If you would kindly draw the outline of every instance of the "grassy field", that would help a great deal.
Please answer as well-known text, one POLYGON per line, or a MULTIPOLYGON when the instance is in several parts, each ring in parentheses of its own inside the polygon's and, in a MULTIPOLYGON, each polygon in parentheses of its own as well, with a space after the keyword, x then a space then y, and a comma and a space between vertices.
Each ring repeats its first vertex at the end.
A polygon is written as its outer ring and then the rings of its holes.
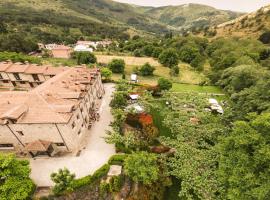
POLYGON ((204 86, 194 85, 188 84, 174 83, 172 88, 171 91, 174 92, 193 92, 204 93, 219 94, 223 94, 223 92, 219 87, 213 86, 204 86))

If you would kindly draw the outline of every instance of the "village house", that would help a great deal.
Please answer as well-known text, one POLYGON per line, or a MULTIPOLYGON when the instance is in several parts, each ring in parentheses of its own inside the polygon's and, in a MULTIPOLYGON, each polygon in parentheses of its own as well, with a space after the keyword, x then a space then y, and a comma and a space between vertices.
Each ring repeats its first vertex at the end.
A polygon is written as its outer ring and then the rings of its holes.
POLYGON ((96 118, 96 113, 100 100, 105 92, 101 80, 99 69, 90 69, 80 66, 72 68, 60 67, 62 68, 55 68, 48 66, 39 66, 30 64, 26 64, 5 62, 0 64, 1 84, 6 80, 5 84, 11 87, 16 83, 20 86, 28 85, 28 87, 34 89, 27 91, 2 91, 0 94, 0 151, 13 151, 25 155, 37 156, 42 155, 54 156, 55 154, 67 152, 76 152, 80 150, 82 141, 84 140, 93 122, 96 118))
POLYGON ((51 49, 52 55, 55 58, 65 58, 67 59, 71 57, 72 50, 73 49, 69 47, 64 45, 56 45, 55 47, 51 49))

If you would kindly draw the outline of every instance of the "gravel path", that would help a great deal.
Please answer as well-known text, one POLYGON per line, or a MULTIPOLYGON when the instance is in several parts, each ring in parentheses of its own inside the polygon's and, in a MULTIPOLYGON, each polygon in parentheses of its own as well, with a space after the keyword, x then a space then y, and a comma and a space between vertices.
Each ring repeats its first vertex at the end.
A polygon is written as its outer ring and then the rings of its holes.
POLYGON ((72 157, 72 156, 56 158, 37 158, 36 160, 32 159, 30 161, 32 171, 31 173, 31 177, 38 186, 52 186, 53 184, 50 178, 50 174, 56 171, 60 168, 66 167, 73 173, 75 173, 77 178, 79 178, 93 173, 104 164, 106 163, 111 156, 115 154, 115 150, 114 146, 106 143, 103 138, 106 134, 106 130, 110 129, 109 125, 113 118, 110 112, 109 104, 111 100, 111 96, 114 91, 114 84, 106 84, 104 85, 106 93, 102 101, 100 108, 100 118, 99 122, 94 123, 90 131, 90 135, 87 139, 87 144, 86 148, 82 151, 80 157, 72 157))

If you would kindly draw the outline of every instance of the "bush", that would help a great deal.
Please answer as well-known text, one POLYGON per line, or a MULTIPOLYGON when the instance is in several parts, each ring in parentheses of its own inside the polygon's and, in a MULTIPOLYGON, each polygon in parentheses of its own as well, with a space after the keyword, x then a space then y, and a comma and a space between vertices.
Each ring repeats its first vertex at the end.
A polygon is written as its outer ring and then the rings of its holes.
POLYGON ((114 59, 109 63, 108 67, 112 70, 113 73, 123 73, 125 68, 125 64, 124 60, 120 59, 114 59))
POLYGON ((191 66, 199 71, 202 71, 204 68, 205 58, 199 54, 191 61, 190 65, 191 63, 191 66))
POLYGON ((111 107, 114 108, 122 108, 126 106, 127 104, 127 92, 117 91, 119 92, 115 92, 112 100, 110 104, 111 107))
POLYGON ((72 188, 75 189, 77 189, 87 185, 91 185, 92 184, 103 177, 108 173, 110 166, 111 165, 106 164, 104 165, 95 172, 92 176, 90 175, 84 177, 79 179, 75 179, 72 184, 72 188))
POLYGON ((60 170, 56 173, 52 173, 51 176, 52 181, 55 183, 55 187, 54 185, 53 190, 54 194, 58 195, 65 191, 67 191, 72 190, 72 186, 75 176, 75 174, 71 174, 69 170, 65 168, 63 169, 58 169, 60 170))
POLYGON ((110 191, 113 192, 118 192, 120 191, 122 186, 123 186, 124 178, 121 174, 120 176, 113 176, 110 181, 110 191))
POLYGON ((179 75, 180 71, 179 67, 177 66, 175 66, 171 68, 170 73, 171 76, 175 76, 179 75))
POLYGON ((270 31, 266 31, 266 32, 262 34, 259 38, 260 41, 265 44, 270 44, 270 31))
POLYGON ((92 64, 96 63, 97 59, 95 55, 93 53, 87 52, 76 52, 74 55, 74 56, 77 60, 77 64, 92 64))
POLYGON ((109 159, 108 164, 113 165, 123 165, 124 161, 127 156, 126 154, 117 154, 115 155, 114 155, 109 159))
POLYGON ((101 74, 102 78, 104 78, 106 80, 110 80, 112 76, 112 71, 108 68, 104 68, 106 67, 102 68, 101 69, 101 74))
POLYGON ((156 68, 152 66, 148 63, 145 63, 139 70, 140 74, 143 76, 149 76, 153 75, 153 73, 155 69, 156 68))
POLYGON ((160 78, 158 81, 158 85, 161 90, 170 90, 172 87, 172 82, 169 80, 165 78, 160 78))

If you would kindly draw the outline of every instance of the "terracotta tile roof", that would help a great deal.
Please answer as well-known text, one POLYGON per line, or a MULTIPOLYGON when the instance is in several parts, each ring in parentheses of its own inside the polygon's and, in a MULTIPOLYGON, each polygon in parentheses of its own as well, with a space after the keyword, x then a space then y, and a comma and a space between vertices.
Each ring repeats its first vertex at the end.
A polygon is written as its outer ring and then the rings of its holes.
POLYGON ((25 71, 29 66, 29 64, 17 63, 15 63, 13 64, 5 70, 6 72, 13 73, 20 73, 25 72, 25 71))
POLYGON ((48 66, 44 72, 43 74, 46 75, 56 75, 60 73, 69 69, 69 67, 54 67, 48 66))
POLYGON ((12 65, 12 63, 10 62, 1 62, 0 65, 0 72, 5 72, 8 68, 8 67, 12 65))
POLYGON ((24 71, 24 73, 29 74, 43 74, 48 67, 44 66, 40 66, 32 64, 24 71))
POLYGON ((43 151, 43 152, 47 151, 52 143, 48 141, 41 140, 37 140, 37 141, 32 142, 26 145, 25 150, 30 151, 43 151))
POLYGON ((55 68, 59 70, 59 74, 48 80, 32 90, 28 92, 13 91, 3 92, 0 93, 0 123, 5 123, 9 120, 15 120, 14 123, 68 123, 73 114, 73 110, 80 104, 82 98, 86 93, 85 91, 88 87, 80 82, 86 82, 89 86, 89 81, 94 74, 90 75, 94 70, 80 67, 82 68, 55 68), (81 78, 80 74, 86 74, 81 78), (80 80, 79 82, 77 78, 79 76, 80 80))

